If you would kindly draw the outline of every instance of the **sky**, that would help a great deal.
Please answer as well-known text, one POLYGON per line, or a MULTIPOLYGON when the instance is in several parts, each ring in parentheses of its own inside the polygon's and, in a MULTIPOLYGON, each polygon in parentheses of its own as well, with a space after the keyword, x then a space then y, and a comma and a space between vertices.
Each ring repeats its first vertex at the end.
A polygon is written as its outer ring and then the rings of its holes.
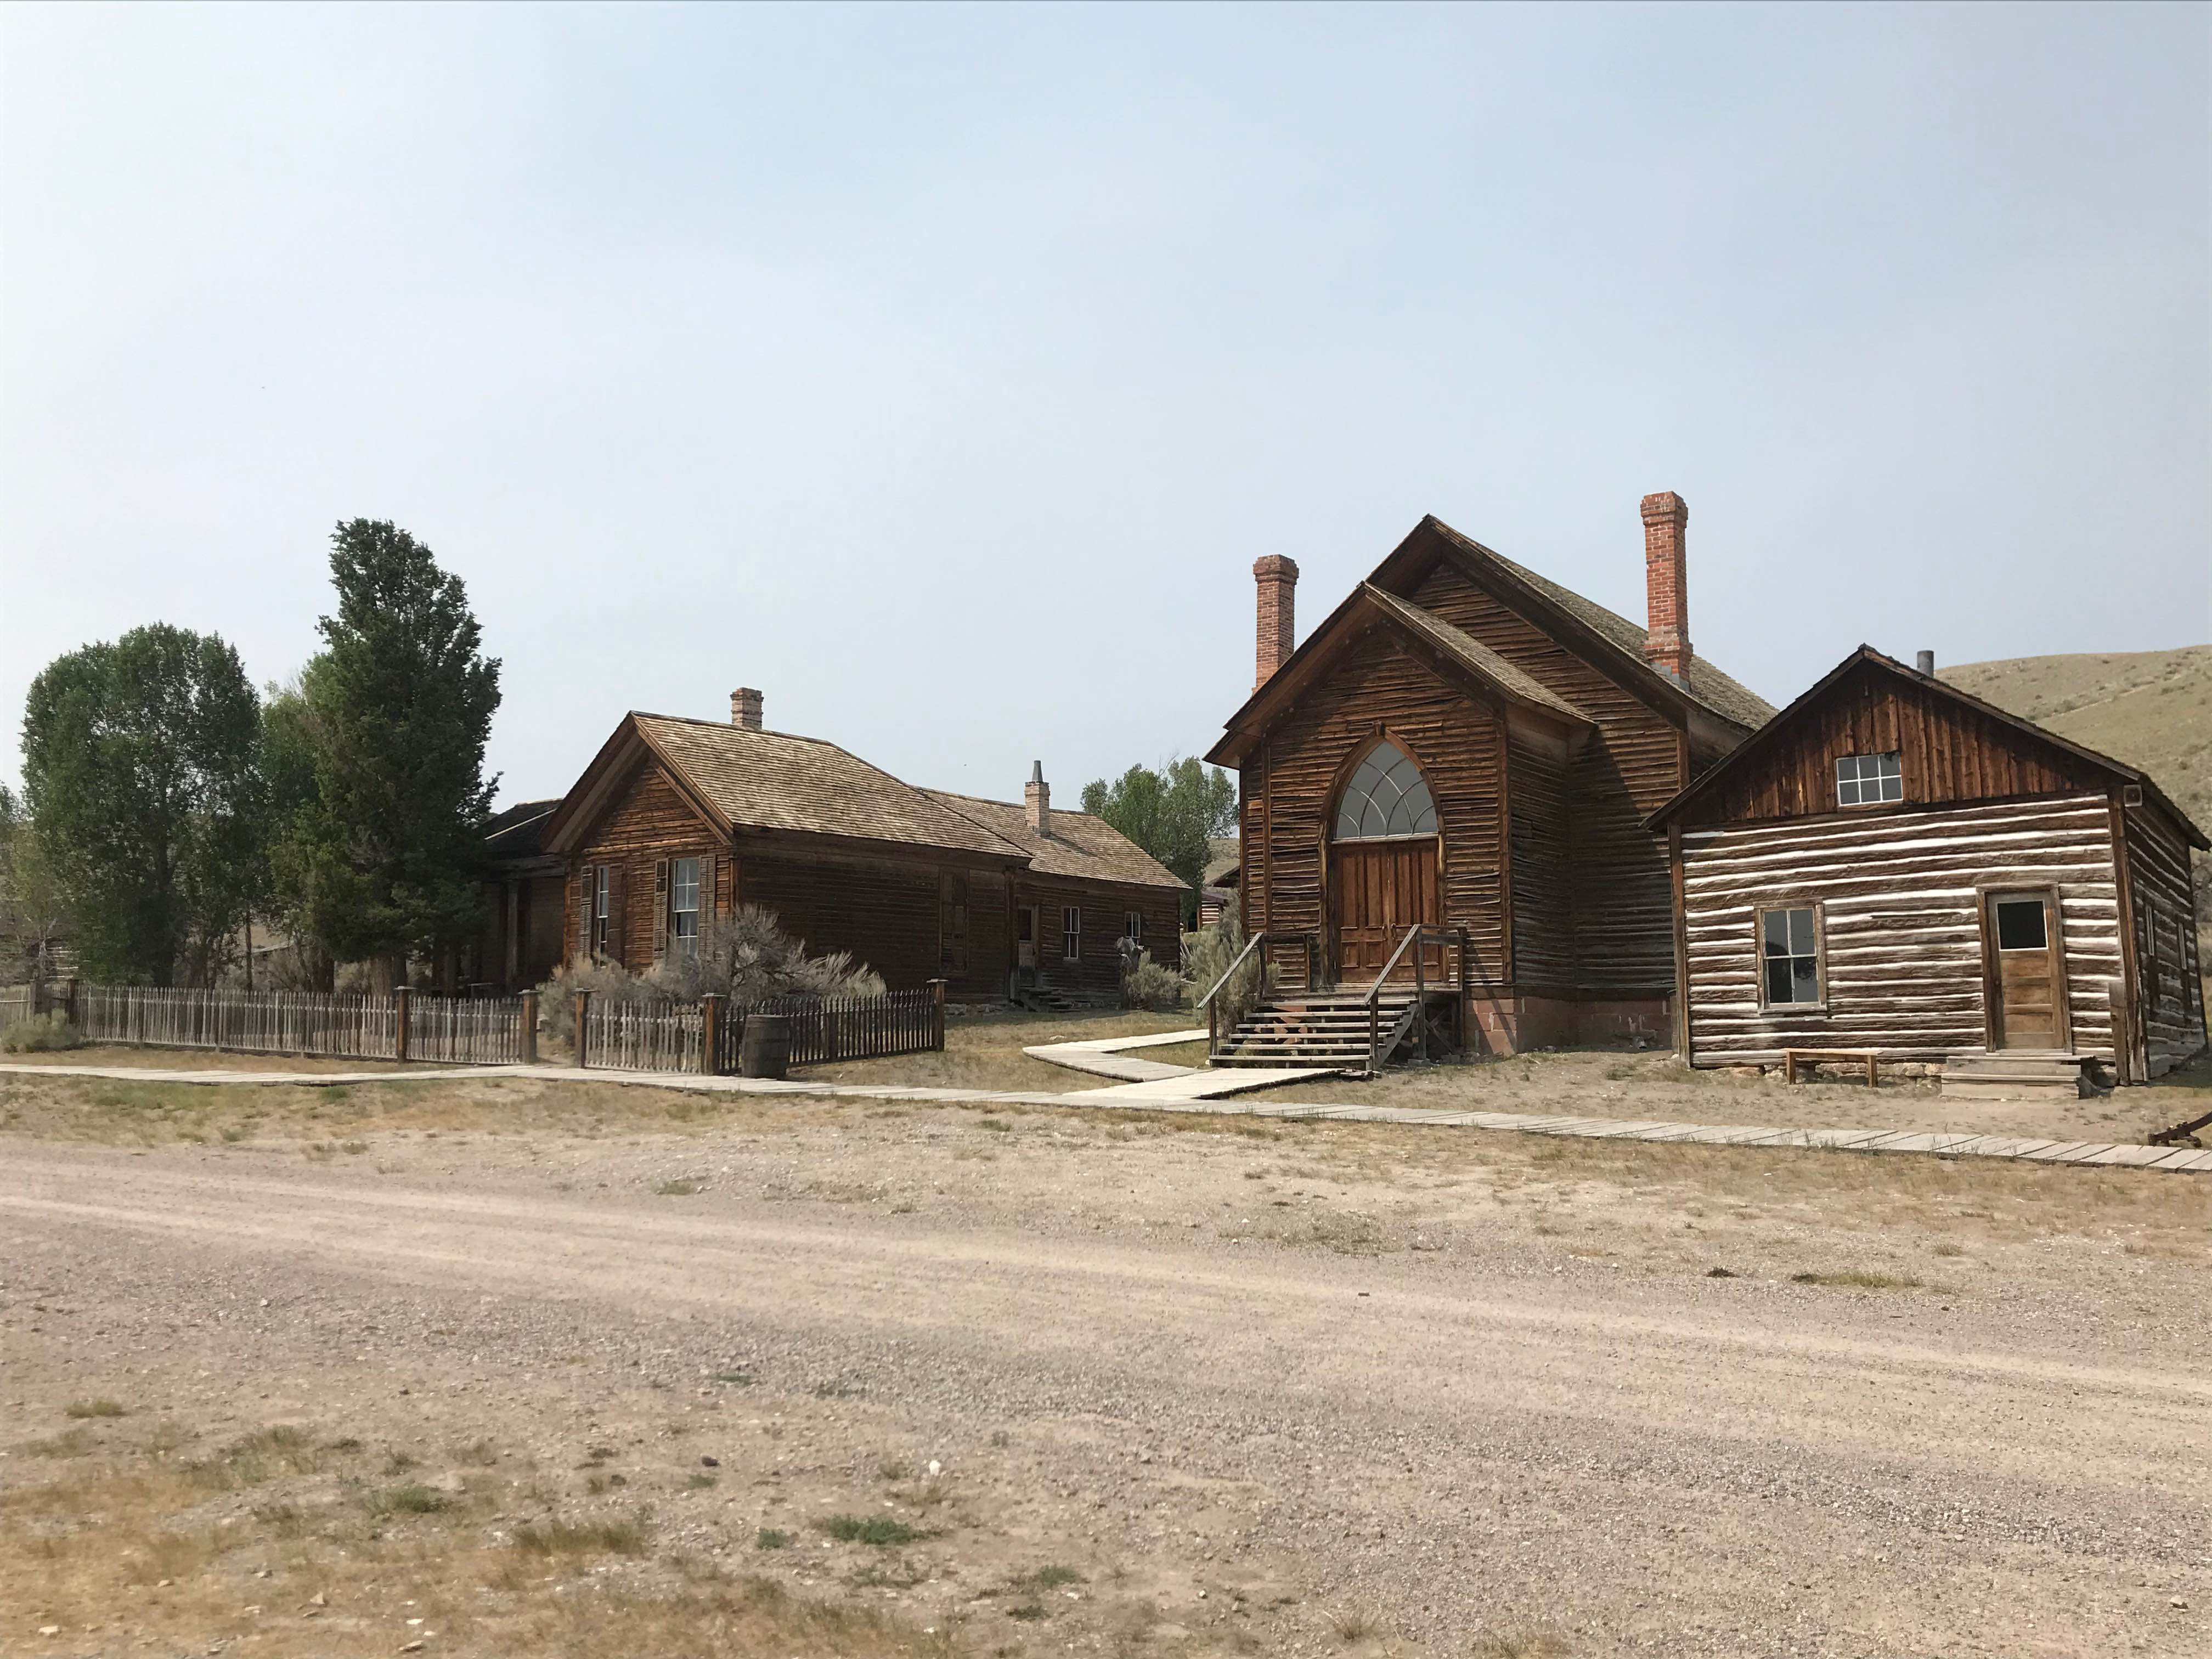
POLYGON ((17 778, 22 695, 54 655, 157 620, 223 635, 258 683, 291 676, 317 648, 333 526, 357 515, 398 522, 465 580, 505 688, 489 756, 504 801, 562 793, 628 708, 723 719, 734 686, 762 688, 770 726, 830 738, 915 783, 1016 799, 1035 759, 1066 799, 1088 779, 1209 747, 1251 684, 1254 558, 1293 556, 1310 627, 1428 514, 1640 622, 1643 494, 1673 489, 1689 502, 1689 628, 1696 650, 1780 703, 1860 643, 1945 660, 2169 647, 2212 640, 2212 8, 712 7, 40 8, 0 11, 0 781, 17 778))

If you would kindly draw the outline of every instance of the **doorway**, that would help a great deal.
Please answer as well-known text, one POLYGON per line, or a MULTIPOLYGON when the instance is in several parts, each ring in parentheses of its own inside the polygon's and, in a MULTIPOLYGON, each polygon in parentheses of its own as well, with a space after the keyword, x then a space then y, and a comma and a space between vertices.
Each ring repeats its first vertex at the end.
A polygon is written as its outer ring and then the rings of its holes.
POLYGON ((1034 970, 1038 967, 1036 910, 1033 904, 1017 907, 1016 918, 1016 968, 1034 970))
MULTIPOLYGON (((1370 979, 1382 969, 1410 926, 1438 924, 1440 844, 1434 798, 1417 763, 1400 744, 1384 737, 1370 749, 1347 781, 1334 815, 1328 860, 1329 956, 1340 982, 1370 979)), ((1400 966, 1409 980, 1414 969, 1410 955, 1400 966)))
POLYGON ((1992 1048, 2063 1050, 2071 1047, 2066 1004, 2060 915, 2056 894, 2049 890, 1988 891, 1984 896, 1984 928, 1985 984, 1990 1003, 1990 1039, 1992 1048))

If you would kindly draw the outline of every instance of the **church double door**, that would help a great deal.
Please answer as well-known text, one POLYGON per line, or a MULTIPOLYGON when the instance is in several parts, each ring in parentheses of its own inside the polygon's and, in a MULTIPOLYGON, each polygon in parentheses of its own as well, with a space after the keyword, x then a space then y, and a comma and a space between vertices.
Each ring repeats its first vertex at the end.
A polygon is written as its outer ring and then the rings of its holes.
MULTIPOLYGON (((1340 842, 1331 846, 1329 878, 1333 957, 1339 981, 1348 988, 1364 986, 1380 972, 1412 925, 1438 925, 1438 842, 1433 836, 1399 840, 1340 842)), ((1426 969, 1434 984, 1444 967, 1437 947, 1428 947, 1426 969)), ((1411 951, 1399 965, 1399 974, 1410 981, 1414 972, 1411 951)))

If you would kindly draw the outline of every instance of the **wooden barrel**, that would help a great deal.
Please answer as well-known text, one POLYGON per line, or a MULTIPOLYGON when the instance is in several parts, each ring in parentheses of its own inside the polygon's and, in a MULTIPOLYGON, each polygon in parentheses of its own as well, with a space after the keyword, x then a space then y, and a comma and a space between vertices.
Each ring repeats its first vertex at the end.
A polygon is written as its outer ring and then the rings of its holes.
POLYGON ((791 1044, 790 1021, 787 1015, 753 1013, 745 1018, 740 1044, 739 1071, 743 1077, 782 1079, 787 1075, 791 1044))

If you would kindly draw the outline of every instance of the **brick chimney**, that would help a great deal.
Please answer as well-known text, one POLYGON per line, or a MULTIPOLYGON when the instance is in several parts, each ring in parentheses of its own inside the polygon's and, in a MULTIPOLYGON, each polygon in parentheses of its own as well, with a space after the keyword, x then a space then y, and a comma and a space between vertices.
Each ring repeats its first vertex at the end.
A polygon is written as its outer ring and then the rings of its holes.
POLYGON ((761 690, 750 688, 739 688, 731 694, 731 724, 757 732, 763 728, 763 699, 761 690))
POLYGON ((1686 684, 1692 653, 1688 632, 1686 554, 1686 504, 1672 491, 1645 495, 1640 503, 1646 538, 1648 628, 1645 653, 1649 661, 1686 684))
POLYGON ((1257 617, 1255 691, 1265 684, 1295 649, 1294 596, 1299 571, 1294 561, 1284 556, 1264 556, 1253 567, 1257 586, 1257 617))
POLYGON ((1024 786, 1024 814, 1029 825, 1036 835, 1045 836, 1050 834, 1051 815, 1049 799, 1049 787, 1043 777, 1041 761, 1033 762, 1032 777, 1024 786))

